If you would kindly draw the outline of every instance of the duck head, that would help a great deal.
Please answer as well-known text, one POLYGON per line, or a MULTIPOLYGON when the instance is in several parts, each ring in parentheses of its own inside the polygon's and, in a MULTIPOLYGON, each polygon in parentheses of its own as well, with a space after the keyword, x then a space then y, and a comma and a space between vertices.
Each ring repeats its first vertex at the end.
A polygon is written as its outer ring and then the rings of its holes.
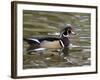
POLYGON ((68 37, 71 35, 75 35, 77 33, 74 32, 72 27, 74 26, 71 25, 69 25, 63 29, 61 33, 61 36, 68 37))
POLYGON ((67 47, 67 49, 70 43, 70 40, 69 39, 70 35, 73 35, 71 34, 75 35, 75 32, 73 32, 73 28, 71 27, 74 27, 70 25, 66 25, 68 26, 66 27, 61 31, 60 38, 60 42, 62 47, 67 47))

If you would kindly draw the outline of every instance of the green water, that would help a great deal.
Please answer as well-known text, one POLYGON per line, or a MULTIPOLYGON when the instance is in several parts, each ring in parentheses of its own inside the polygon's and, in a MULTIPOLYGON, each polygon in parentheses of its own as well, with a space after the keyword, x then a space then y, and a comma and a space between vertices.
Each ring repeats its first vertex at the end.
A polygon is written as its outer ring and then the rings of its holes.
POLYGON ((75 35, 71 36, 70 40, 71 44, 73 44, 71 48, 69 48, 69 55, 68 57, 72 63, 70 63, 63 59, 62 56, 59 56, 59 52, 55 51, 55 49, 48 49, 44 51, 42 55, 37 53, 38 52, 33 52, 33 55, 31 55, 27 54, 27 49, 29 45, 25 42, 24 41, 23 49, 24 47, 23 56, 23 67, 24 69, 35 68, 39 68, 56 67, 68 67, 83 66, 87 66, 91 65, 91 49, 90 47, 91 43, 91 39, 90 34, 91 36, 90 30, 90 26, 91 26, 90 22, 91 18, 90 20, 91 15, 87 13, 75 13, 69 12, 71 13, 59 12, 52 12, 34 11, 30 11, 24 10, 23 13, 23 34, 25 38, 34 37, 53 37, 58 37, 58 35, 48 35, 51 34, 58 33, 63 29, 66 24, 69 24, 74 25, 74 30, 77 35, 75 35))

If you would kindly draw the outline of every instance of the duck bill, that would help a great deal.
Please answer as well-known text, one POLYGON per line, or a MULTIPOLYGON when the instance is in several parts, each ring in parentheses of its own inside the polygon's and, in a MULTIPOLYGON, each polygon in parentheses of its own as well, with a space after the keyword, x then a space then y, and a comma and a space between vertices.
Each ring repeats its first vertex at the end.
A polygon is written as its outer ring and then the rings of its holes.
POLYGON ((72 35, 76 35, 76 33, 72 31, 71 33, 72 35))

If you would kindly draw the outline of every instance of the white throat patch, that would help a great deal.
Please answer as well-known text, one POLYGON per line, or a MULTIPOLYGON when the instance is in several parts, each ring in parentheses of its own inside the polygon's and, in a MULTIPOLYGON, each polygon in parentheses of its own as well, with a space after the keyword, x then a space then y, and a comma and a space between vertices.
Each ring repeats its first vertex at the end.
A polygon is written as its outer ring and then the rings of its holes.
POLYGON ((69 35, 65 35, 63 34, 64 37, 69 37, 69 35))

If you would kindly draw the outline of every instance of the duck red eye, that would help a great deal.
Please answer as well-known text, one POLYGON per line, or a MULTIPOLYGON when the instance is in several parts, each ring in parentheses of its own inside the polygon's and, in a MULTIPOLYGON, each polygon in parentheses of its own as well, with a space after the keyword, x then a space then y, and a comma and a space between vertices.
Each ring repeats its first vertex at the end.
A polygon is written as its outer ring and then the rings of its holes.
POLYGON ((69 35, 71 32, 71 30, 68 30, 69 35))

